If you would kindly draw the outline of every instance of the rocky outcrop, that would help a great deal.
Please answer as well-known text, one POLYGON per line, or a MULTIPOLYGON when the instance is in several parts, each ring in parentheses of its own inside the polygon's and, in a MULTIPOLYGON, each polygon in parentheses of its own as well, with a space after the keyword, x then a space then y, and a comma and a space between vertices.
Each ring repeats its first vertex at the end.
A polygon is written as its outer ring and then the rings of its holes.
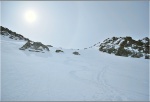
MULTIPOLYGON (((30 40, 27 38, 26 38, 20 34, 16 34, 18 33, 12 31, 7 28, 1 26, 1 30, 0 35, 4 36, 5 38, 6 36, 10 38, 10 39, 17 40, 23 40, 28 42, 20 48, 18 49, 22 50, 26 50, 34 52, 40 52, 49 51, 49 50, 48 46, 44 45, 45 44, 43 44, 40 42, 34 42, 30 40)), ((53 47, 51 46, 49 46, 49 47, 53 47)))
POLYGON ((64 52, 62 50, 58 50, 54 51, 57 53, 64 52))
POLYGON ((50 51, 48 47, 40 42, 36 42, 28 41, 27 43, 20 48, 20 50, 26 50, 34 52, 39 52, 46 51, 50 51))
POLYGON ((77 51, 73 52, 74 55, 80 55, 79 52, 75 52, 77 51))
POLYGON ((137 41, 133 39, 130 37, 111 37, 113 38, 109 38, 103 41, 104 42, 100 44, 99 49, 100 51, 105 52, 111 54, 111 53, 116 55, 119 56, 123 56, 127 57, 130 56, 134 58, 139 58, 144 56, 148 56, 146 55, 150 54, 149 49, 149 39, 150 38, 146 37, 140 40, 137 40, 137 41))
POLYGON ((11 39, 18 40, 31 41, 27 38, 26 38, 20 34, 16 34, 18 33, 12 31, 7 28, 1 26, 0 25, 1 29, 0 35, 5 36, 7 36, 11 39))
POLYGON ((145 59, 150 59, 150 55, 145 55, 145 59))

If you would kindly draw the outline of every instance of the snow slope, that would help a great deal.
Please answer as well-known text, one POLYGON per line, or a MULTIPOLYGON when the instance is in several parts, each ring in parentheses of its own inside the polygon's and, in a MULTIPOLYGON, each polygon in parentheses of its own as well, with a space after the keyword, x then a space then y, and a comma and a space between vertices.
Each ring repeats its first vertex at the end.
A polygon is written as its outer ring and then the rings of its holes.
POLYGON ((20 50, 19 49, 22 45, 26 43, 25 41, 11 40, 12 39, 2 37, 1 42, 1 79, 2 77, 1 84, 1 100, 4 101, 113 101, 111 100, 120 101, 149 101, 149 60, 145 60, 144 58, 137 58, 121 57, 101 52, 96 47, 84 50, 77 50, 81 55, 73 55, 72 52, 76 50, 66 49, 62 49, 65 53, 56 53, 55 50, 59 48, 49 47, 50 51, 45 53, 37 52, 32 52, 20 50))

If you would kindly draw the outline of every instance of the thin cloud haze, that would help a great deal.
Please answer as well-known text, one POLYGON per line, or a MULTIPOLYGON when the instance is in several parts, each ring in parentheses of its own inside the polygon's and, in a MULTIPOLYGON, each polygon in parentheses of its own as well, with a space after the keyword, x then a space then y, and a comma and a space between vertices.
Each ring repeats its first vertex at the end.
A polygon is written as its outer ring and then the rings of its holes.
POLYGON ((9 28, 35 41, 40 41, 46 44, 50 44, 57 47, 70 48, 81 48, 88 47, 109 37, 118 36, 130 36, 136 39, 144 38, 149 35, 149 1, 1 1, 1 25, 9 28), (34 10, 37 16, 37 20, 32 24, 30 24, 24 20, 24 15, 27 10, 34 10))

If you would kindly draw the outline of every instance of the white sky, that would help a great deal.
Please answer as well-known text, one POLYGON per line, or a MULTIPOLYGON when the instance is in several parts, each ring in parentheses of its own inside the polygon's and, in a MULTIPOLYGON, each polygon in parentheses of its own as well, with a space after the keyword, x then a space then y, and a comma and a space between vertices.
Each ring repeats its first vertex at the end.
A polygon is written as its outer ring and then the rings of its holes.
POLYGON ((123 36, 130 36, 136 39, 142 38, 148 36, 149 36, 149 1, 1 1, 1 25, 10 29, 34 41, 39 41, 45 44, 49 44, 57 47, 70 48, 83 48, 88 47, 98 42, 100 42, 109 37, 118 36, 118 37, 123 36), (27 22, 24 16, 26 11, 33 10, 37 16, 35 22, 31 23, 27 22))

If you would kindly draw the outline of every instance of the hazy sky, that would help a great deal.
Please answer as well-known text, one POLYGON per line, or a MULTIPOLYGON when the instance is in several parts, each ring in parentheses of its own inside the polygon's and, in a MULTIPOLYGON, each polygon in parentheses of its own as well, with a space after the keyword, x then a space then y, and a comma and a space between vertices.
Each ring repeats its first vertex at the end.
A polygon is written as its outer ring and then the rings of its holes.
POLYGON ((136 39, 142 38, 148 36, 149 36, 149 1, 1 1, 1 25, 10 29, 34 41, 39 41, 45 44, 49 44, 57 47, 70 48, 81 48, 88 47, 98 42, 100 42, 109 37, 118 36, 118 37, 123 36, 131 36, 136 39), (25 13, 29 11, 33 11, 36 17, 36 20, 30 24, 25 18, 25 13))

